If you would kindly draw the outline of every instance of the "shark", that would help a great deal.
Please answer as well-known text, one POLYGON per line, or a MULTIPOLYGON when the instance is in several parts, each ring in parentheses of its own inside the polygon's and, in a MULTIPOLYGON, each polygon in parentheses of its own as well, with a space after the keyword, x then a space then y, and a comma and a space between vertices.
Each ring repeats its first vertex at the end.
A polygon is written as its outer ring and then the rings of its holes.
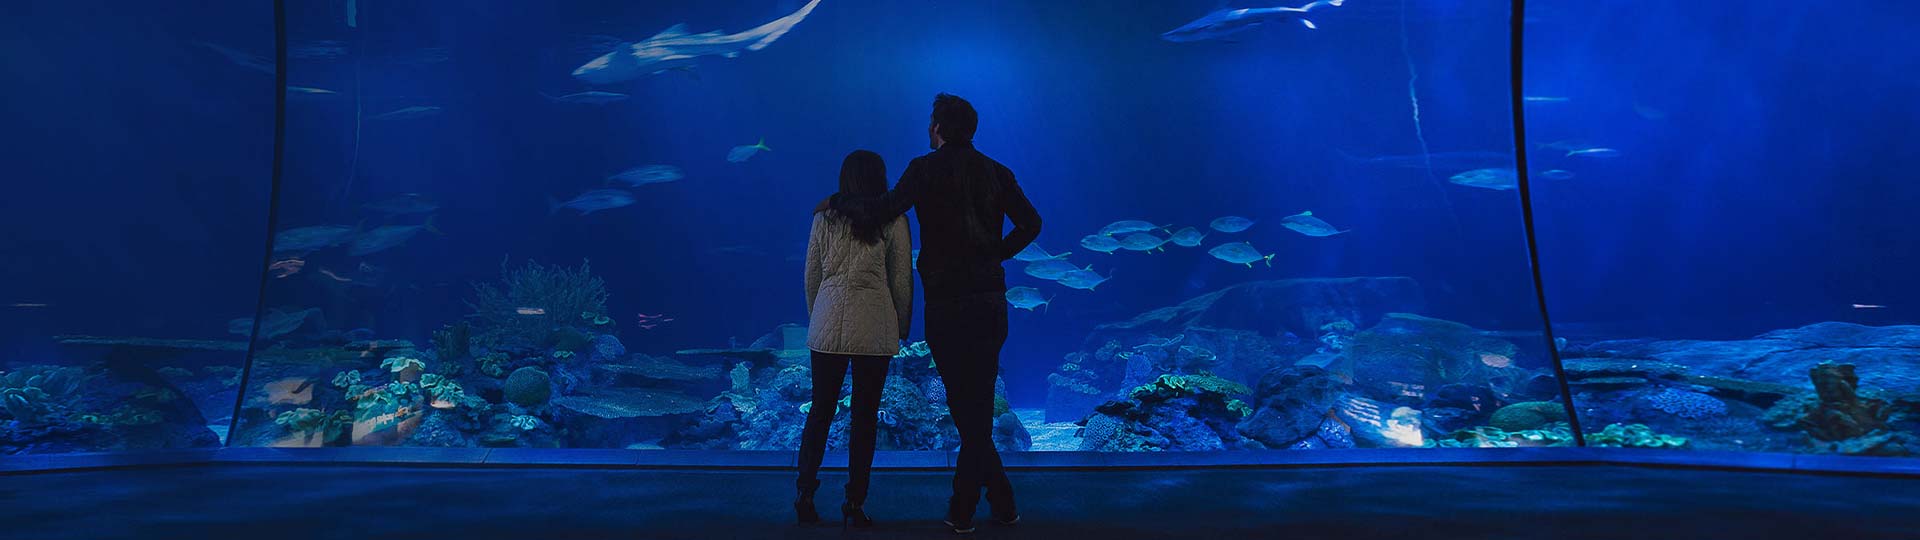
POLYGON ((1313 22, 1306 18, 1309 13, 1318 8, 1330 6, 1335 7, 1341 6, 1345 0, 1319 0, 1297 7, 1287 7, 1224 9, 1210 13, 1185 25, 1162 34, 1162 39, 1173 42, 1189 42, 1219 39, 1267 22, 1286 19, 1297 20, 1309 29, 1317 28, 1313 22))
POLYGON ((673 70, 690 70, 702 56, 738 57, 743 51, 760 51, 784 35, 809 15, 821 1, 812 0, 793 13, 746 31, 730 34, 717 30, 691 35, 684 23, 674 25, 640 42, 620 42, 612 51, 585 63, 572 72, 573 77, 590 84, 612 84, 673 70))

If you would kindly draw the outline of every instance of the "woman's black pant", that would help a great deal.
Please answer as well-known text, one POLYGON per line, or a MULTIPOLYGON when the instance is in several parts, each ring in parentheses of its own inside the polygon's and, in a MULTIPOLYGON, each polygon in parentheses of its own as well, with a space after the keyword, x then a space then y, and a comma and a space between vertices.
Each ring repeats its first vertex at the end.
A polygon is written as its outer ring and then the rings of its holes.
POLYGON ((819 483, 817 476, 823 460, 830 428, 838 406, 840 389, 850 364, 852 368, 852 393, 850 418, 849 479, 846 485, 846 500, 856 506, 863 504, 868 490, 871 466, 876 444, 877 415, 891 356, 841 355, 814 351, 811 356, 812 402, 804 426, 798 459, 799 475, 797 485, 804 490, 810 490, 819 483))
POLYGON ((981 496, 981 489, 985 487, 988 500, 1004 512, 1012 512, 1012 488, 992 439, 994 398, 1000 352, 1008 336, 1008 308, 1002 292, 970 294, 956 298, 927 301, 925 311, 927 341, 939 374, 946 386, 949 410, 961 441, 952 486, 954 491, 949 510, 954 515, 971 516, 981 496))

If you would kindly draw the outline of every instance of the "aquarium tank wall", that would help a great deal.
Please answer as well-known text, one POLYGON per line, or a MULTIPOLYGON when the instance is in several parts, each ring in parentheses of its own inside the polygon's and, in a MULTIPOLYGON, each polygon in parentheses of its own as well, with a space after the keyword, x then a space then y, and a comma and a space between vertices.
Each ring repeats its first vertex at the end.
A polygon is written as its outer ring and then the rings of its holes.
MULTIPOLYGON (((812 207, 836 189, 839 159, 857 148, 881 153, 894 176, 925 151, 933 95, 963 95, 981 112, 977 148, 1011 168, 1046 223, 1036 244, 1006 264, 1011 329, 996 391, 995 443, 1004 451, 1271 451, 1356 448, 1582 446, 1910 456, 1920 451, 1920 339, 1908 279, 1920 189, 1902 181, 1901 138, 1878 126, 1919 118, 1914 55, 1893 53, 1898 19, 1859 5, 1742 10, 1660 2, 1528 2, 1516 37, 1508 2, 1327 0, 1295 6, 1183 1, 1130 3, 747 0, 720 2, 315 2, 157 8, 33 0, 7 9, 6 119, 38 137, 18 141, 5 251, 5 454, 220 446, 327 447, 359 446, 794 450, 810 396, 802 272, 812 207)), ((880 449, 943 451, 959 444, 918 319, 908 346, 892 362, 881 404, 880 449)))

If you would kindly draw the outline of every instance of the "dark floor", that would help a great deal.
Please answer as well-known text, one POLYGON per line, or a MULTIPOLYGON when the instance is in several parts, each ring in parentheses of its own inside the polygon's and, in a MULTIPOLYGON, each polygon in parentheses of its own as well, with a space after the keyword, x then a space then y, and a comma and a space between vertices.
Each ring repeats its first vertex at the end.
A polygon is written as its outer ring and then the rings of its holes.
MULTIPOLYGON (((1013 529, 982 525, 979 538, 1398 538, 1728 538, 1920 538, 1920 479, 1600 466, 1368 466, 1358 467, 1152 471, 1027 471, 1014 474, 1026 520, 1013 529)), ((838 525, 802 527, 791 524, 791 476, 786 472, 601 469, 510 469, 308 466, 226 464, 145 469, 0 475, 0 538, 27 540, 133 538, 373 539, 458 540, 485 538, 829 538, 843 535, 838 525)), ((860 538, 947 538, 938 522, 948 478, 938 471, 877 473, 869 511, 881 522, 877 529, 849 533, 860 538)), ((820 494, 824 514, 836 520, 841 475, 833 474, 820 494)))

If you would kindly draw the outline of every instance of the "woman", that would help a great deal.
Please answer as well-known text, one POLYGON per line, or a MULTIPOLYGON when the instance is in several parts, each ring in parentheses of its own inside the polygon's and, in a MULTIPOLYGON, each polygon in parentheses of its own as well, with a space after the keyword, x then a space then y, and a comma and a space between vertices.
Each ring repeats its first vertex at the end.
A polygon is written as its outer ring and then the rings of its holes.
MULTIPOLYGON (((812 403, 805 422, 799 454, 798 496, 794 506, 801 524, 820 520, 811 498, 820 483, 817 478, 844 377, 851 365, 853 378, 850 417, 849 479, 846 488, 846 502, 842 504, 843 525, 867 527, 874 523, 863 511, 875 446, 879 403, 889 364, 909 332, 912 308, 912 261, 910 232, 904 216, 872 228, 857 227, 831 209, 814 214, 808 247, 805 279, 809 316, 808 348, 812 351, 812 403)), ((887 191, 885 166, 879 155, 861 149, 846 156, 840 174, 840 193, 858 197, 877 197, 887 191)))

